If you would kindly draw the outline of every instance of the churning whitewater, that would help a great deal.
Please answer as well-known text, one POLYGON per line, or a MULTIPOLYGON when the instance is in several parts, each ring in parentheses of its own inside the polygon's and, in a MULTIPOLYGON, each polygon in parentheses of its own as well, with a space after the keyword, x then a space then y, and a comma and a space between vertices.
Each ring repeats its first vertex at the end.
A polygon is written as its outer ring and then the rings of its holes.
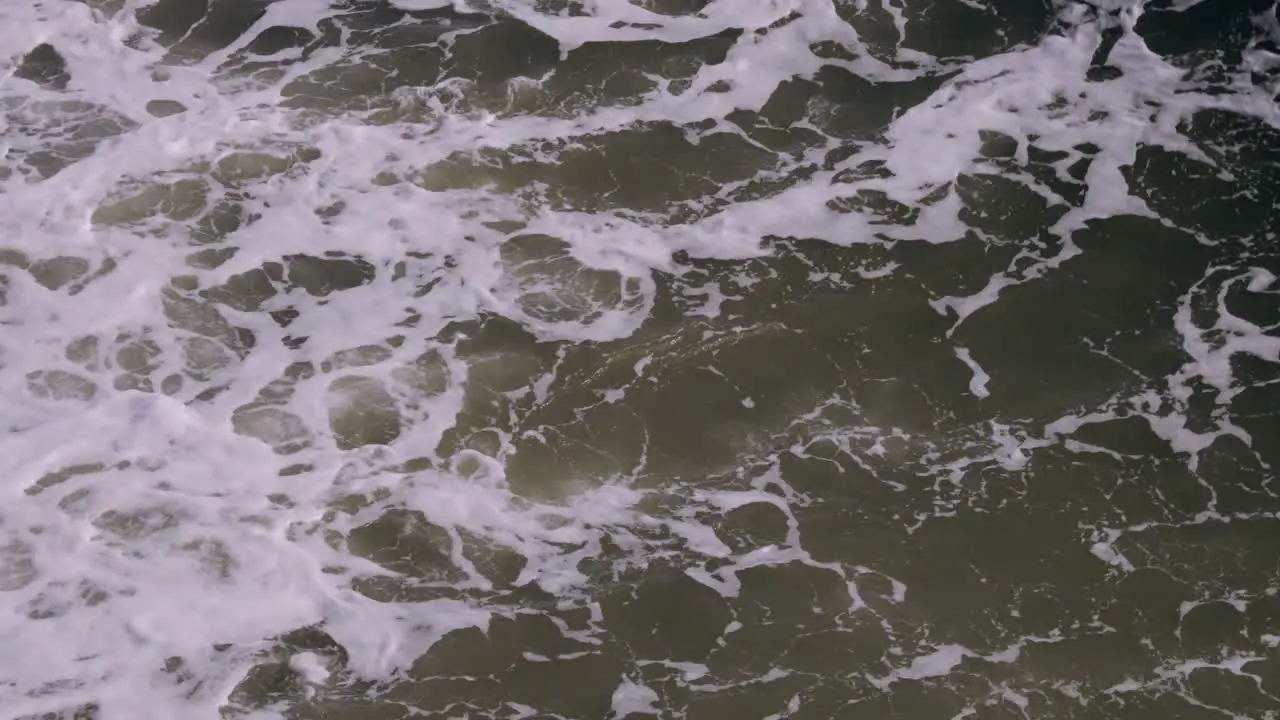
POLYGON ((0 8, 0 719, 61 720, 312 718, 828 719, 833 718, 1280 718, 1280 107, 1280 23, 1273 0, 11 0, 0 8))

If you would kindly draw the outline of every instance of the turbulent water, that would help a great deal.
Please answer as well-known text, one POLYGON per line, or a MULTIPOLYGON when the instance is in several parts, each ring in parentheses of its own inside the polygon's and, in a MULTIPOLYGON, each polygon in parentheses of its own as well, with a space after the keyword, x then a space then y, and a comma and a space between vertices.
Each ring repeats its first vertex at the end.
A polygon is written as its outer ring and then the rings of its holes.
POLYGON ((745 720, 1280 718, 1280 25, 1273 0, 8 0, 0 9, 0 717, 9 720, 527 718, 745 720))

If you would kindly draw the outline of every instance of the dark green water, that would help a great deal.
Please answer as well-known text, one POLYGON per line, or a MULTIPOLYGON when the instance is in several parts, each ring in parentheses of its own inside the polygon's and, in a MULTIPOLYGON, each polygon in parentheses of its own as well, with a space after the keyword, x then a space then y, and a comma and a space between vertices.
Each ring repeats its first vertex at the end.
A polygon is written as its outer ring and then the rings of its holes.
MULTIPOLYGON (((938 2, 765 2, 507 3, 409 11, 384 3, 160 2, 144 7, 98 5, 102 24, 136 16, 151 75, 166 73, 176 106, 72 97, 40 127, 36 100, 7 101, 9 130, 35 139, 13 144, 0 167, 7 213, 105 177, 87 170, 116 138, 151 137, 138 108, 176 124, 150 181, 89 206, 105 246, 44 258, 16 220, 5 272, 64 299, 18 293, 5 310, 63 365, 9 348, 18 388, 60 418, 129 390, 171 398, 204 433, 274 450, 240 458, 220 444, 156 445, 191 484, 228 499, 221 521, 176 489, 160 523, 132 495, 97 499, 113 456, 142 465, 118 440, 99 465, 27 488, 17 512, 65 514, 144 560, 197 538, 218 537, 222 579, 195 589, 210 609, 123 570, 106 596, 174 604, 192 639, 143 641, 142 658, 55 692, 22 684, 71 676, 52 658, 47 673, 0 665, 0 688, 28 718, 153 717, 295 718, 1126 719, 1280 718, 1280 253, 1277 23, 1273 3, 1207 0, 1181 13, 1155 3, 938 2), (158 289, 115 314, 86 308, 96 270, 158 289), (296 543, 270 559, 243 540, 246 510, 296 543), (302 599, 314 604, 232 639, 238 620, 302 599), (332 587, 262 584, 307 565, 288 552, 304 553, 332 587), (214 467, 253 481, 219 495, 214 467), (300 653, 318 655, 329 674, 308 675, 300 653), (53 310, 84 320, 24 321, 53 310), (150 329, 125 332, 127 312, 150 329), (139 251, 140 236, 167 249, 139 251)), ((81 643, 74 635, 36 635, 39 575, 4 561, 0 588, 15 599, 0 641, 81 643)), ((13 70, 50 97, 76 94, 76 51, 52 40, 13 70)), ((82 594, 61 613, 87 613, 97 604, 82 594)))

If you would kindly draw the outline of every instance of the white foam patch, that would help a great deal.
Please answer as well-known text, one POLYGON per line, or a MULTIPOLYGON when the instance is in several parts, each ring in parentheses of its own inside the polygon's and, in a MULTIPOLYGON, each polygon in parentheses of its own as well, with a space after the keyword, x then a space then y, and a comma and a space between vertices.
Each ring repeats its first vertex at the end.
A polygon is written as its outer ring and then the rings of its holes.
POLYGON ((303 652, 292 656, 289 661, 289 667, 306 682, 312 684, 324 684, 330 676, 330 672, 327 667, 328 661, 315 653, 303 652))
POLYGON ((660 714, 660 697, 654 690, 644 685, 638 684, 625 677, 612 695, 611 713, 613 718, 625 718, 632 714, 648 715, 653 714, 660 714))
POLYGON ((972 656, 972 652, 960 645, 944 645, 927 654, 914 658, 908 667, 895 671, 885 678, 872 678, 871 683, 884 690, 897 681, 929 678, 948 674, 963 661, 965 657, 972 656))
POLYGON ((955 355, 971 370, 972 378, 969 384, 969 392, 976 397, 984 398, 990 395, 987 385, 991 378, 973 358, 969 349, 962 347, 955 347, 955 355))

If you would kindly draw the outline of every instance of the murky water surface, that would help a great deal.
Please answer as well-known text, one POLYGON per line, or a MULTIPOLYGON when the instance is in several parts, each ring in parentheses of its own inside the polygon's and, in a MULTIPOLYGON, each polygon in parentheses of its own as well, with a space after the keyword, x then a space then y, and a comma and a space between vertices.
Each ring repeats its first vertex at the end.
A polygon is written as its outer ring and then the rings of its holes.
POLYGON ((0 7, 0 717, 26 720, 528 718, 1145 720, 1280 717, 1280 25, 1273 0, 33 0, 0 7))

